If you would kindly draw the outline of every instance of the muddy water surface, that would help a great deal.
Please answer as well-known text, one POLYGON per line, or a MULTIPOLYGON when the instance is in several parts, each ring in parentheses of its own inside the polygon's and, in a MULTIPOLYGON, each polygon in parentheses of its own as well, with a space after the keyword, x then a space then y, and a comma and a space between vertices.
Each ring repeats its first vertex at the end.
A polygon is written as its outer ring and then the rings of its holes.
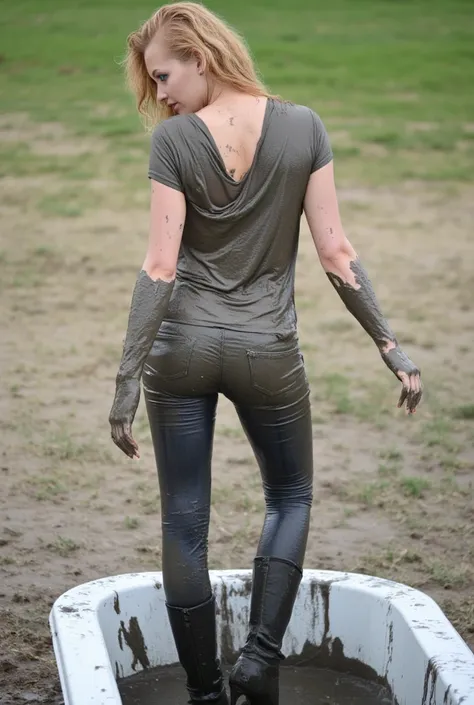
MULTIPOLYGON (((388 690, 383 687, 352 676, 310 666, 302 667, 285 666, 281 670, 280 705, 392 705, 392 698, 388 690)), ((160 702, 169 705, 184 705, 187 701, 187 694, 185 690, 185 677, 182 669, 178 666, 151 669, 123 680, 119 684, 123 705, 155 705, 160 702)))

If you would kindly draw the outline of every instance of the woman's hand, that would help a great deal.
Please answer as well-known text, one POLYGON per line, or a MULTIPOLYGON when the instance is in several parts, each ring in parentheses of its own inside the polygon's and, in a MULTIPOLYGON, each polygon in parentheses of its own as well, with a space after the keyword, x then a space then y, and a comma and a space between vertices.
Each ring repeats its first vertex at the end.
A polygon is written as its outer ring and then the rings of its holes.
POLYGON ((381 352, 382 358, 388 367, 402 382, 402 391, 397 405, 399 409, 406 401, 406 408, 409 415, 415 413, 422 396, 423 390, 420 371, 415 365, 401 349, 397 344, 396 346, 384 352, 381 352))
POLYGON ((127 456, 133 459, 133 457, 140 458, 138 446, 132 436, 132 425, 140 399, 140 381, 134 378, 124 379, 116 382, 116 393, 109 417, 109 421, 111 426, 111 435, 114 442, 127 456))

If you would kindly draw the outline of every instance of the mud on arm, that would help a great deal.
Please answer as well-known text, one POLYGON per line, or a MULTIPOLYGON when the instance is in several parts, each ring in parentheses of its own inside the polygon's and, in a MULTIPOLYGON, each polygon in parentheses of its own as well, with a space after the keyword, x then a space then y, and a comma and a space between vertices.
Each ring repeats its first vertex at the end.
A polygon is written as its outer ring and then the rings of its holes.
POLYGON ((344 233, 340 217, 334 181, 333 163, 331 162, 311 175, 305 198, 304 209, 315 245, 322 265, 329 279, 350 313, 354 316, 374 341, 386 365, 402 382, 402 391, 398 404, 400 408, 405 402, 408 413, 414 413, 422 397, 422 387, 419 370, 401 349, 395 335, 381 311, 367 273, 357 254, 344 233))
POLYGON ((150 229, 148 248, 143 266, 138 275, 133 293, 122 356, 116 379, 115 397, 109 417, 112 438, 115 444, 129 457, 139 457, 138 446, 133 438, 131 429, 140 398, 140 381, 144 365, 153 343, 154 339, 165 316, 174 285, 178 255, 185 221, 186 209, 184 194, 168 186, 152 181, 150 229))

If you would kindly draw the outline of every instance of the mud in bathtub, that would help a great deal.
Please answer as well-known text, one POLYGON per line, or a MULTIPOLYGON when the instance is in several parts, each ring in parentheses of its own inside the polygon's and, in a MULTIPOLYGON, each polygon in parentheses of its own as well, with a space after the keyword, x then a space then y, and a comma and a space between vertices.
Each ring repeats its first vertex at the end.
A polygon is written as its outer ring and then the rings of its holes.
MULTIPOLYGON (((389 691, 384 687, 351 675, 313 666, 282 666, 281 670, 280 687, 280 705, 392 705, 393 701, 389 691)), ((188 700, 185 688, 185 676, 180 666, 169 666, 156 668, 147 670, 118 682, 123 705, 155 705, 160 702, 169 705, 184 705, 188 700)), ((239 703, 245 699, 241 698, 239 703)))

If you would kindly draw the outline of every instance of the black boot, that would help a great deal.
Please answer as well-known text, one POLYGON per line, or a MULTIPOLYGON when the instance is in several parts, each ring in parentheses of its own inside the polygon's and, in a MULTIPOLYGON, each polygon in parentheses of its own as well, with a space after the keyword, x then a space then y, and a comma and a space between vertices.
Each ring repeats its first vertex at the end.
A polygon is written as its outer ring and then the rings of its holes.
POLYGON ((167 605, 169 619, 180 661, 187 675, 187 686, 191 703, 212 703, 216 705, 228 705, 228 698, 224 688, 222 674, 219 661, 216 655, 215 599, 213 595, 208 601, 191 608, 180 608, 167 605))
POLYGON ((280 650, 284 636, 290 619, 303 572, 293 562, 271 557, 257 557, 254 562, 253 578, 249 625, 250 629, 246 644, 229 676, 229 682, 231 690, 231 705, 235 705, 240 696, 245 696, 250 705, 278 705, 279 697, 279 664, 284 657, 280 650))

